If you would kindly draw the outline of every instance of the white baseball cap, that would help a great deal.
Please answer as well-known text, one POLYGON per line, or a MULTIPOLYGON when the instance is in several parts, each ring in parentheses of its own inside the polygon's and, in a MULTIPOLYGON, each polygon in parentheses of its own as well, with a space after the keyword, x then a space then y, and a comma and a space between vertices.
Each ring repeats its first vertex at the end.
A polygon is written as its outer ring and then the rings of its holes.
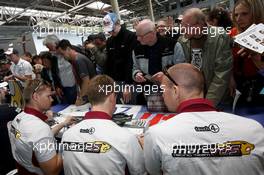
POLYGON ((114 29, 115 24, 118 20, 117 14, 115 13, 111 13, 107 14, 103 19, 103 22, 104 32, 112 32, 114 29))
POLYGON ((18 54, 18 51, 16 49, 12 48, 7 48, 9 49, 5 52, 3 52, 7 55, 16 54, 18 54))

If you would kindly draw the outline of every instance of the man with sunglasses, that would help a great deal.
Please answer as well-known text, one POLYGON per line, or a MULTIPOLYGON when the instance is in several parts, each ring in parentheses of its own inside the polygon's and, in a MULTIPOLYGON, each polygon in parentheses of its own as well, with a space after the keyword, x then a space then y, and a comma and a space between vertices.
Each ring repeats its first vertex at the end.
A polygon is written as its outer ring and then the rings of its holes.
POLYGON ((204 98, 204 78, 201 72, 193 65, 185 63, 175 65, 168 70, 163 70, 162 85, 165 86, 163 95, 165 103, 170 112, 179 113, 176 116, 160 124, 153 126, 145 133, 144 146, 144 151, 145 165, 148 173, 152 175, 168 174, 187 175, 185 174, 209 175, 213 174, 224 175, 230 174, 235 175, 262 174, 264 171, 263 161, 264 161, 264 127, 259 123, 250 119, 227 113, 216 111, 212 102, 204 98))
MULTIPOLYGON (((19 174, 36 175, 48 174, 53 175, 59 174, 62 167, 62 160, 61 156, 56 153, 56 147, 55 142, 54 135, 50 128, 48 124, 44 122, 49 118, 43 113, 50 109, 52 101, 53 101, 52 97, 53 93, 51 90, 51 85, 47 83, 37 79, 27 81, 26 86, 23 92, 23 96, 26 104, 23 112, 17 115, 14 120, 8 123, 8 128, 12 151, 14 159, 16 160, 18 172, 19 174)), ((68 117, 65 121, 61 123, 56 126, 57 131, 65 126, 73 123, 73 117, 68 117)))

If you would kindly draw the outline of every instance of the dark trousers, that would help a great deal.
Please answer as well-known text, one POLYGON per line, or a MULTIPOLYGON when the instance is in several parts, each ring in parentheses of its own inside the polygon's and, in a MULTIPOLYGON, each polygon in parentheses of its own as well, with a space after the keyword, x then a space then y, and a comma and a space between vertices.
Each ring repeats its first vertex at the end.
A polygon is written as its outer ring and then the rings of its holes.
POLYGON ((244 77, 240 77, 236 79, 237 85, 237 89, 242 93, 241 96, 238 101, 238 104, 246 106, 255 105, 263 105, 264 98, 264 94, 260 94, 260 92, 264 87, 264 78, 262 75, 258 74, 254 77, 248 78, 244 77))
POLYGON ((77 87, 75 86, 71 87, 63 87, 62 90, 64 94, 62 99, 62 103, 65 104, 74 104, 76 100, 77 96, 77 87))

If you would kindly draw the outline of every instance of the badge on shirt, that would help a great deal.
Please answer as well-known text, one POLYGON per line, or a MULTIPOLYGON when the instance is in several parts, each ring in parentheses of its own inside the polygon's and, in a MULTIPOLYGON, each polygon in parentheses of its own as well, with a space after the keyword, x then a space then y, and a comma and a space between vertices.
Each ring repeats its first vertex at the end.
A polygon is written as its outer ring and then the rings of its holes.
POLYGON ((200 70, 202 67, 202 49, 192 49, 192 59, 191 64, 198 68, 200 70))

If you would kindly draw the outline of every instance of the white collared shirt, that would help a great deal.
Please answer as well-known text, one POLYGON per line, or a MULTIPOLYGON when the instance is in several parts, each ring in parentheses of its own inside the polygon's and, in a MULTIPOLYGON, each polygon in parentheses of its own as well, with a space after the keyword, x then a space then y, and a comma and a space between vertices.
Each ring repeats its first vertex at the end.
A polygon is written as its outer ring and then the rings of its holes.
MULTIPOLYGON (((10 69, 13 75, 26 76, 31 75, 33 80, 34 76, 33 69, 31 65, 28 61, 27 61, 20 58, 17 64, 16 64, 12 62, 12 66, 11 64, 10 69)), ((24 82, 23 82, 19 80, 23 86, 24 86, 24 82)))
POLYGON ((86 119, 76 125, 72 127, 64 133, 62 140, 64 146, 63 157, 64 171, 65 175, 86 174, 93 175, 110 175, 125 174, 125 167, 127 166, 131 175, 141 175, 145 173, 144 163, 143 152, 141 147, 135 135, 131 133, 127 130, 118 126, 114 122, 110 120, 100 119, 86 119))
POLYGON ((221 175, 255 175, 264 174, 264 129, 262 125, 256 121, 235 115, 222 112, 213 112, 190 112, 182 113, 158 125, 153 126, 145 133, 144 148, 144 153, 146 169, 152 175, 160 175, 162 170, 163 175, 187 175, 191 174, 200 175, 210 175, 214 174, 221 175))
POLYGON ((13 156, 17 163, 18 163, 29 171, 40 175, 44 174, 40 168, 33 165, 32 160, 33 155, 33 151, 38 162, 45 162, 53 158, 56 154, 54 136, 49 126, 39 118, 30 114, 23 112, 16 116, 14 120, 8 126, 9 135, 11 146, 13 156))

